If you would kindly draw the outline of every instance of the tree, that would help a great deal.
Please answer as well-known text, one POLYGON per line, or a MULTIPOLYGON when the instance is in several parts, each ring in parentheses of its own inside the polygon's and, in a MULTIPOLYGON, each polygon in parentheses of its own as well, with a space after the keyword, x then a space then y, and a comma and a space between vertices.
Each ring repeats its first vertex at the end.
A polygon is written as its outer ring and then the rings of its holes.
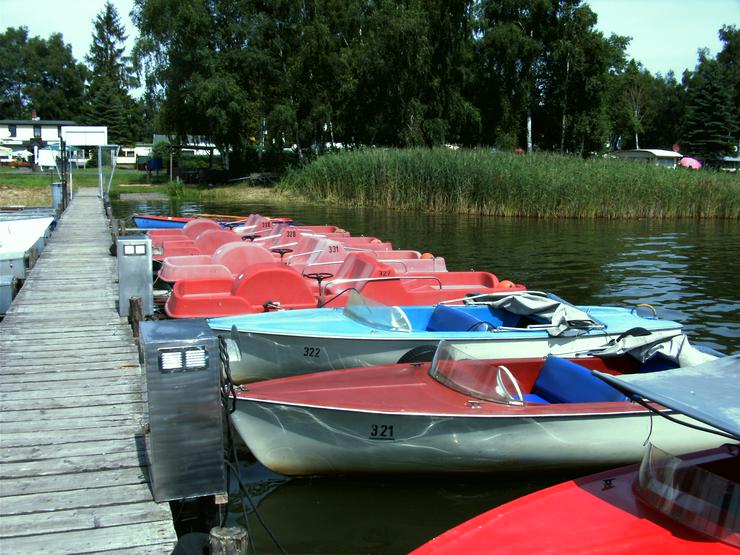
POLYGON ((91 78, 88 93, 88 103, 85 120, 89 123, 103 124, 109 126, 109 141, 120 144, 129 143, 140 137, 141 120, 137 104, 129 94, 130 88, 139 84, 130 58, 124 55, 127 36, 115 6, 107 1, 95 19, 91 45, 86 59, 91 69, 91 78))
POLYGON ((735 133, 737 133, 737 121, 733 112, 734 98, 723 68, 718 61, 709 59, 702 53, 699 64, 689 87, 686 113, 684 123, 684 150, 703 159, 713 159, 731 153, 735 144, 735 133))
POLYGON ((0 89, 2 93, 0 100, 0 112, 3 118, 21 118, 25 116, 24 111, 29 101, 24 92, 24 84, 26 80, 26 66, 25 61, 28 36, 28 29, 24 27, 9 28, 0 37, 0 89))
POLYGON ((643 134, 643 143, 650 146, 665 149, 669 149, 678 142, 681 136, 681 127, 686 101, 686 92, 682 84, 677 81, 673 72, 669 71, 664 78, 659 74, 655 77, 652 88, 652 95, 654 99, 653 116, 650 121, 646 123, 643 134))
POLYGON ((0 37, 0 81, 3 91, 0 103, 4 117, 23 118, 29 117, 33 109, 44 119, 76 119, 81 112, 86 72, 85 67, 77 63, 72 54, 71 47, 63 42, 61 34, 53 34, 47 39, 36 37, 29 38, 27 28, 9 28, 0 37))
POLYGON ((735 143, 737 148, 736 154, 740 155, 740 94, 736 91, 740 91, 740 30, 734 26, 723 26, 719 32, 720 39, 723 43, 723 48, 717 56, 717 61, 723 69, 727 84, 730 91, 735 91, 734 98, 735 143))

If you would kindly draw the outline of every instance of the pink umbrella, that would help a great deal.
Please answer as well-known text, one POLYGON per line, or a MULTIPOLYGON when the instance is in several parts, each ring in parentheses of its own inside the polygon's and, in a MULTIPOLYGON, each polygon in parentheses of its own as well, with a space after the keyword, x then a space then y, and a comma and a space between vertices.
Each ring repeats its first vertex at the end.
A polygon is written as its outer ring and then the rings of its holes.
POLYGON ((680 166, 687 168, 699 170, 702 166, 700 161, 690 157, 684 157, 679 161, 680 166))

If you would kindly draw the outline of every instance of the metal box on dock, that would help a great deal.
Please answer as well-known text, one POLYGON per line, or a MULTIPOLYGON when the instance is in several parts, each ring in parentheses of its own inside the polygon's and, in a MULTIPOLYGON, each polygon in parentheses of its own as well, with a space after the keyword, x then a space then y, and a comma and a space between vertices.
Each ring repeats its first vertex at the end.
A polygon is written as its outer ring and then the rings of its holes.
POLYGON ((162 501, 225 494, 225 472, 223 446, 223 416, 220 392, 221 369, 218 339, 203 318, 177 320, 147 321, 140 324, 140 347, 145 367, 149 417, 148 453, 150 461, 152 490, 156 501, 162 501))
POLYGON ((153 288, 151 239, 144 235, 133 235, 117 238, 117 251, 119 290, 119 314, 124 317, 129 315, 129 298, 134 297, 141 297, 143 304, 144 315, 153 315, 153 288))

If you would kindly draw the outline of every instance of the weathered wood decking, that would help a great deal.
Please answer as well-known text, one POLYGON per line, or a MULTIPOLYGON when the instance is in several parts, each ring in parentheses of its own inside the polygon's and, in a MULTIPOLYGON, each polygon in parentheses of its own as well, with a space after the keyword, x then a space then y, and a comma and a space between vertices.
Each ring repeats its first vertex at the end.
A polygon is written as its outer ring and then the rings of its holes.
POLYGON ((112 551, 119 553, 170 553, 177 541, 168 504, 155 504, 150 493, 141 424, 144 408, 143 376, 129 325, 117 313, 118 288, 116 258, 109 255, 110 231, 96 189, 79 190, 0 326, 0 553, 82 553, 112 551))

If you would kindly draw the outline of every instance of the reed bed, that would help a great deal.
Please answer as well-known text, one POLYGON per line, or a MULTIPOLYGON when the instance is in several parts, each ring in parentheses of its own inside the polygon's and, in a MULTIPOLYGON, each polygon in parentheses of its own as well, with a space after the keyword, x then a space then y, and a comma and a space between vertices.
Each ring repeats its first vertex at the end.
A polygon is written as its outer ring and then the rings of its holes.
POLYGON ((650 165, 611 159, 594 158, 589 160, 552 154, 518 155, 481 149, 455 150, 441 149, 371 149, 324 155, 304 167, 288 172, 278 186, 279 190, 313 200, 353 206, 380 206, 400 209, 510 216, 581 218, 717 218, 740 219, 740 176, 710 171, 671 170, 650 165))

